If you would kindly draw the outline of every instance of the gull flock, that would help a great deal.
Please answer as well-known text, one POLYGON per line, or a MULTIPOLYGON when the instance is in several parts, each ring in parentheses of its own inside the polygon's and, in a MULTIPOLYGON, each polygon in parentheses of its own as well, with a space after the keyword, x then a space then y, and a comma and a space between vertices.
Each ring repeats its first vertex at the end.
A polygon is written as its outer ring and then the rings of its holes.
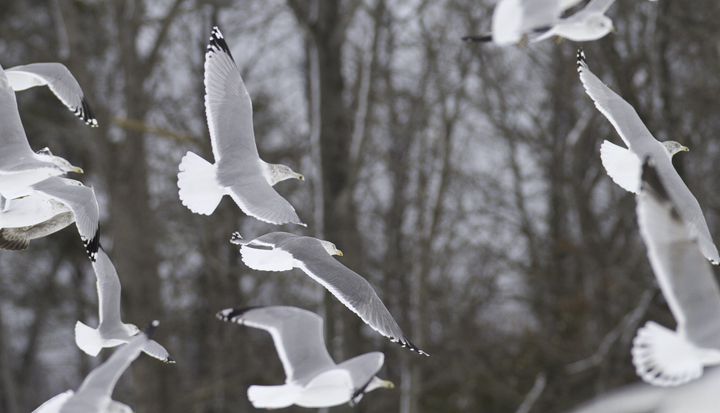
MULTIPOLYGON (((638 330, 631 352, 636 371, 643 381, 655 386, 677 386, 702 377, 704 368, 720 363, 720 292, 711 267, 720 259, 700 206, 672 165, 672 155, 689 149, 676 142, 657 142, 631 106, 592 73, 581 49, 576 57, 580 81, 598 109, 615 128, 627 149, 605 141, 599 155, 610 178, 624 189, 636 193, 639 232, 647 247, 648 259, 677 324, 675 332, 650 320, 638 330)), ((98 124, 80 86, 66 67, 59 63, 37 63, 0 70, 0 248, 15 251, 28 248, 30 240, 47 236, 75 222, 97 278, 99 324, 95 329, 79 321, 75 327, 76 344, 83 352, 96 357, 103 348, 119 347, 106 362, 95 368, 75 391, 62 392, 37 408, 34 412, 132 412, 131 408, 110 398, 117 380, 142 351, 168 364, 175 361, 163 346, 149 338, 160 323, 155 320, 143 331, 120 320, 121 284, 114 266, 99 242, 98 205, 93 189, 62 175, 84 172, 47 149, 32 151, 20 119, 15 93, 36 86, 48 86, 64 105, 93 128, 98 124)), ((304 180, 303 176, 284 165, 268 164, 260 158, 254 137, 251 100, 222 33, 216 26, 211 33, 204 64, 205 106, 214 164, 189 151, 179 163, 178 184, 180 202, 196 214, 211 215, 224 195, 229 195, 246 215, 271 224, 294 224, 305 226, 292 205, 272 188, 276 183, 290 178, 304 180)), ((248 387, 247 397, 256 408, 283 408, 294 404, 305 407, 328 407, 346 403, 357 404, 366 393, 379 388, 393 388, 393 384, 376 376, 384 364, 384 354, 374 351, 337 363, 326 350, 321 316, 299 307, 275 306, 220 310, 216 318, 269 332, 286 375, 285 384, 248 387)), ((420 355, 429 355, 410 341, 368 281, 333 257, 343 254, 332 242, 285 232, 274 232, 246 240, 236 232, 229 241, 240 246, 242 261, 251 269, 283 273, 297 267, 327 290, 378 333, 420 355)), ((465 38, 503 45, 539 41, 555 35, 580 42, 599 39, 612 31, 612 21, 604 15, 614 0, 591 0, 585 8, 566 18, 561 15, 578 4, 581 0, 499 0, 492 19, 492 34, 465 38)))

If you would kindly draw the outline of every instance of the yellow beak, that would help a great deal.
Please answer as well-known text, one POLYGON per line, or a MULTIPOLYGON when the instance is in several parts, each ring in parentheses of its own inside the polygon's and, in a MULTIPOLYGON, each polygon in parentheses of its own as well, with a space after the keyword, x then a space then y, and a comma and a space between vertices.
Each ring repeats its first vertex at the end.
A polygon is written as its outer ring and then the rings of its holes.
POLYGON ((336 254, 339 256, 343 256, 343 254, 341 250, 336 250, 336 254))
POLYGON ((83 168, 73 166, 71 170, 76 173, 80 173, 81 174, 85 172, 81 169, 83 168))

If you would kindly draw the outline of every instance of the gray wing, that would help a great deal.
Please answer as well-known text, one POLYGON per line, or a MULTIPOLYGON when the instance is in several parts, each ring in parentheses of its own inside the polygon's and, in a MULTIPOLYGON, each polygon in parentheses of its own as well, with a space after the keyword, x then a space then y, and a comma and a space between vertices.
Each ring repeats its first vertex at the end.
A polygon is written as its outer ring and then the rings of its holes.
POLYGON ((497 5, 493 13, 492 26, 492 33, 493 41, 499 44, 517 43, 523 34, 530 33, 537 30, 545 30, 551 27, 557 20, 562 12, 560 5, 559 0, 500 0, 497 5))
POLYGON ((582 51, 578 51, 578 70, 580 74, 580 78, 588 94, 594 101, 596 106, 613 125, 630 150, 642 160, 649 156, 656 162, 658 172, 661 176, 666 189, 671 199, 681 216, 697 230, 700 237, 699 243, 703 255, 715 264, 720 263, 720 255, 713 241, 699 203, 682 180, 673 166, 667 151, 650 133, 632 107, 603 83, 588 69, 582 51))
POLYGON ((0 67, 0 108, 0 146, 2 149, 0 152, 0 170, 5 169, 4 166, 18 163, 25 159, 32 159, 34 154, 28 142, 19 114, 15 94, 1 66, 0 67))
POLYGON ((88 252, 92 259, 97 252, 98 248, 99 209, 93 189, 84 185, 78 181, 64 178, 53 177, 34 185, 33 189, 57 200, 67 206, 73 213, 77 228, 84 243, 88 248, 88 252))
POLYGON ((166 349, 160 344, 153 340, 148 340, 142 350, 144 352, 150 356, 160 360, 167 363, 175 363, 175 360, 171 357, 166 349))
POLYGON ((595 13, 604 14, 607 10, 614 2, 616 0, 591 0, 587 5, 581 12, 584 13, 595 13))
POLYGON ((516 2, 520 5, 520 12, 522 17, 523 27, 527 30, 531 30, 548 26, 554 23, 555 21, 560 15, 562 11, 560 1, 558 0, 521 0, 516 2))
POLYGON ((384 362, 384 354, 380 352, 375 351, 357 356, 338 364, 338 368, 346 369, 350 374, 354 387, 354 392, 363 389, 381 368, 384 362))
POLYGON ((91 400, 103 397, 110 397, 119 378, 129 366, 139 355, 153 333, 159 323, 155 320, 146 330, 133 337, 128 343, 121 346, 112 354, 108 360, 90 372, 81 385, 74 397, 65 404, 63 410, 72 411, 72 403, 85 404, 82 399, 91 400))
POLYGON ((720 348, 720 292, 712 268, 701 253, 694 235, 688 228, 673 205, 663 184, 661 176, 646 161, 643 167, 642 183, 641 190, 637 197, 637 212, 640 232, 648 250, 648 257, 663 294, 678 324, 677 330, 685 333, 689 340, 699 347, 712 348, 720 348))
POLYGON ((562 12, 582 2, 584 0, 559 0, 557 5, 558 9, 562 12))
POLYGON ((319 241, 311 237, 297 237, 275 246, 288 252, 300 263, 300 268, 310 276, 321 284, 351 310, 357 314, 368 325, 383 335, 411 350, 424 354, 424 352, 413 345, 402 331, 372 287, 365 279, 330 256, 319 241))
POLYGON ((30 240, 44 237, 60 230, 70 225, 75 220, 72 212, 62 212, 47 220, 32 226, 7 228, 0 229, 0 249, 15 251, 26 250, 29 246, 30 240))
POLYGON ((634 108, 597 78, 588 68, 583 53, 578 51, 578 71, 582 82, 587 94, 592 98, 597 108, 612 124, 629 149, 636 153, 642 160, 647 154, 659 159, 659 155, 664 148, 652 135, 637 114, 634 108))
POLYGON ((254 136, 252 118, 252 103, 227 44, 218 28, 214 27, 212 31, 205 58, 205 106, 214 157, 221 169, 231 169, 245 165, 254 167, 260 175, 259 158, 254 136))
POLYGON ((321 372, 336 367, 325 346, 323 331, 323 321, 321 317, 309 311, 294 307, 286 306, 270 306, 242 309, 225 309, 216 314, 219 319, 268 331, 271 335, 286 375, 286 383, 293 382, 305 383, 321 372))
POLYGON ((206 53, 205 70, 205 99, 206 113, 214 157, 218 166, 217 177, 219 185, 230 188, 231 195, 240 208, 247 214, 260 220, 276 224, 293 223, 302 224, 293 207, 269 185, 262 173, 261 164, 254 137, 252 117, 252 103, 226 42, 218 28, 214 26, 206 53))
POLYGON ((120 312, 121 286, 118 275, 114 266, 104 250, 100 248, 97 254, 97 259, 92 264, 94 270, 97 278, 97 282, 99 313, 99 325, 98 330, 111 329, 121 322, 120 312))
POLYGON ((260 175, 247 175, 236 180, 236 184, 230 186, 230 194, 233 199, 246 214, 262 221, 277 224, 293 223, 305 226, 298 216, 294 208, 287 200, 277 193, 273 187, 268 184, 264 177, 260 175))
POLYGON ((38 86, 47 85, 50 89, 65 106, 77 116, 85 121, 85 123, 93 127, 98 127, 97 121, 79 84, 67 67, 60 63, 35 63, 6 69, 6 74, 12 88, 16 91, 24 90, 31 87, 38 86))

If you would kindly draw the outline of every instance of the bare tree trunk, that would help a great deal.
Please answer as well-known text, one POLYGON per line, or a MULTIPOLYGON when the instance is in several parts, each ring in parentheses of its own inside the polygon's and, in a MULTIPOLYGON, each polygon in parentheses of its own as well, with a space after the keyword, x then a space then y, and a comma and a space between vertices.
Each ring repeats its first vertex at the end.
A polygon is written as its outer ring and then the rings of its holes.
MULTIPOLYGON (((345 87, 342 72, 341 52, 344 41, 348 15, 341 15, 342 2, 327 0, 318 0, 310 4, 289 0, 289 4, 301 25, 306 29, 309 44, 310 92, 311 122, 315 133, 319 130, 318 138, 323 199, 322 204, 322 231, 325 238, 333 242, 346 252, 342 259, 343 264, 358 271, 363 257, 355 215, 349 163, 352 123, 351 116, 342 98, 345 87)), ((341 347, 331 352, 342 360, 359 353, 359 331, 361 322, 356 315, 344 307, 326 291, 325 296, 325 323, 329 333, 335 328, 341 328, 341 347), (334 314, 340 314, 340 320, 334 319, 334 314)), ((328 344, 331 349, 335 342, 335 334, 328 335, 328 344)))

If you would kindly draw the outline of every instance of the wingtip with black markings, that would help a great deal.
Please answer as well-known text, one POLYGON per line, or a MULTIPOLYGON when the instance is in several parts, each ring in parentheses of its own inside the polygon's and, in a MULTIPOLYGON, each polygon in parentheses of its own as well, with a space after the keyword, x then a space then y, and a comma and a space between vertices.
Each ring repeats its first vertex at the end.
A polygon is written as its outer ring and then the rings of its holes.
POLYGON ((227 54, 230 58, 234 60, 231 53, 229 48, 221 32, 217 26, 214 26, 211 32, 211 34, 207 48, 207 53, 216 53, 221 51, 227 54))
POLYGON ((239 309, 232 308, 228 308, 220 311, 216 314, 216 318, 226 322, 236 322, 237 324, 237 319, 243 315, 248 311, 255 309, 262 308, 262 306, 255 306, 253 307, 247 307, 239 309))
POLYGON ((80 118, 89 126, 94 128, 98 127, 98 123, 93 111, 90 106, 88 100, 83 95, 81 106, 73 113, 80 118))
POLYGON ((85 248, 89 258, 92 262, 96 262, 98 251, 100 247, 99 238, 99 227, 95 233, 92 239, 88 241, 84 241, 85 248))
POLYGON ((585 55, 583 49, 579 47, 577 54, 577 67, 578 73, 582 73, 584 69, 588 68, 585 55))
POLYGON ((428 356, 429 358, 429 354, 424 351, 420 349, 411 342, 410 341, 407 336, 402 336, 404 337, 396 342, 402 346, 402 347, 422 355, 428 356))
POLYGON ((237 231, 235 231, 231 236, 230 242, 233 244, 238 245, 242 245, 244 242, 244 240, 240 233, 237 231))

